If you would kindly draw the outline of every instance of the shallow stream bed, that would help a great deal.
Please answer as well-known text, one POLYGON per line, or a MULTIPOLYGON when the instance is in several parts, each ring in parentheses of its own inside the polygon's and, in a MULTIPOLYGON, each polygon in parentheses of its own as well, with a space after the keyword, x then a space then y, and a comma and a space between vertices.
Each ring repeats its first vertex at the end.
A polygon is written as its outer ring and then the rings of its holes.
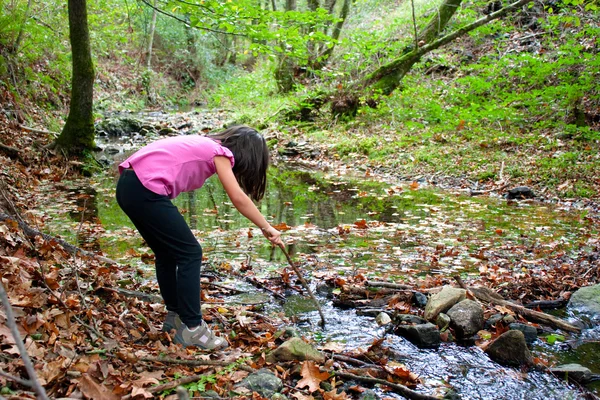
MULTIPOLYGON (((464 278, 485 276, 489 279, 510 275, 516 280, 527 277, 529 271, 557 268, 587 262, 590 268, 595 267, 591 252, 597 248, 600 233, 597 221, 580 210, 567 210, 533 202, 507 202, 503 199, 479 198, 444 192, 417 183, 381 181, 369 176, 347 178, 336 173, 309 172, 281 167, 271 170, 267 195, 259 206, 264 215, 281 229, 289 251, 311 276, 313 284, 332 274, 349 277, 361 274, 366 278, 401 283, 417 276, 431 279, 460 273, 464 278)), ((464 399, 584 399, 583 391, 545 372, 520 370, 499 366, 477 347, 465 347, 446 342, 437 350, 421 350, 399 336, 386 335, 386 343, 403 356, 400 360, 424 382, 416 390, 439 396, 450 386, 464 399)), ((57 203, 55 196, 48 196, 45 213, 61 223, 47 223, 46 230, 83 247, 102 251, 109 257, 141 270, 140 279, 153 279, 152 265, 144 263, 142 255, 149 252, 114 199, 115 175, 108 174, 84 188, 81 182, 64 182, 58 187, 67 193, 71 203, 57 203)), ((198 192, 182 194, 175 200, 202 244, 208 264, 229 262, 234 268, 251 263, 255 272, 264 276, 277 275, 287 264, 283 254, 270 246, 257 229, 234 209, 218 181, 214 177, 198 192)), ((372 318, 358 315, 353 311, 335 308, 327 298, 321 297, 322 305, 328 323, 324 329, 319 327, 318 313, 294 307, 272 302, 271 313, 295 314, 296 327, 320 344, 335 343, 346 349, 369 346, 372 341, 385 333, 372 318)), ((597 328, 587 330, 580 336, 566 338, 573 341, 583 339, 591 341, 573 349, 560 342, 550 345, 541 337, 533 348, 534 356, 556 363, 577 362, 600 374, 600 333, 597 328)), ((589 389, 600 395, 599 385, 590 385, 589 389)), ((46 189, 54 192, 58 186, 52 185, 46 189)))

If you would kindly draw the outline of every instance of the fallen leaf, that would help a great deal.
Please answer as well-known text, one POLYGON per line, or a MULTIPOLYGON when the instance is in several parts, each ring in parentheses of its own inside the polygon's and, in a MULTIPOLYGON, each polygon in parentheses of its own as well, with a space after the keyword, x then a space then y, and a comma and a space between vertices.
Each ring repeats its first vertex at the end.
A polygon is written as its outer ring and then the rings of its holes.
POLYGON ((291 227, 284 222, 281 222, 281 223, 274 225, 271 226, 279 231, 286 231, 292 229, 291 227))
POLYGON ((318 366, 317 366, 311 361, 305 361, 302 365, 301 375, 303 378, 297 383, 296 387, 299 388, 309 387, 309 391, 312 392, 318 390, 321 382, 328 379, 330 375, 328 372, 321 372, 318 366))
POLYGON ((80 390, 85 397, 89 399, 117 400, 121 397, 115 395, 106 387, 99 384, 90 376, 86 374, 87 375, 83 375, 79 381, 78 386, 80 390))

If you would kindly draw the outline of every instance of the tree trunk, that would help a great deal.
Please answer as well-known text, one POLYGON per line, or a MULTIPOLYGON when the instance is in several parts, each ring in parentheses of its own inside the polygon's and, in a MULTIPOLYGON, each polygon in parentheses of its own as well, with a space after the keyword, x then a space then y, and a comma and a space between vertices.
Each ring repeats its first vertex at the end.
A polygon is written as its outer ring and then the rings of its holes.
MULTIPOLYGON (((388 95, 398 87, 403 78, 425 53, 419 50, 425 45, 428 44, 439 35, 458 8, 462 0, 445 0, 443 4, 438 8, 438 12, 433 16, 428 24, 417 36, 417 41, 420 47, 415 50, 414 45, 407 48, 409 52, 388 64, 381 67, 366 78, 365 85, 370 87, 375 91, 388 95)), ((441 47, 439 45, 434 48, 441 47)))
POLYGON ((509 12, 530 2, 532 0, 519 0, 497 11, 477 20, 470 24, 456 30, 436 40, 437 35, 441 32, 454 13, 461 1, 462 0, 446 0, 427 26, 418 36, 420 38, 428 38, 434 41, 423 43, 421 46, 406 53, 399 58, 381 67, 366 77, 361 83, 360 87, 369 87, 370 90, 380 92, 385 95, 392 93, 400 84, 404 76, 409 72, 413 65, 419 61, 422 56, 436 49, 453 41, 459 37, 495 19, 501 18, 509 12))
POLYGON ((67 120, 60 135, 56 140, 55 145, 71 154, 80 154, 95 147, 94 140, 95 133, 93 119, 93 95, 94 69, 91 54, 88 28, 86 0, 68 0, 68 7, 70 40, 72 49, 72 72, 70 110, 67 120))
POLYGON ((431 19, 426 27, 419 33, 417 41, 419 43, 425 44, 430 43, 440 35, 460 5, 462 0, 447 0, 439 7, 435 16, 431 19))
MULTIPOLYGON (((280 54, 278 58, 278 64, 275 70, 274 75, 280 93, 287 93, 293 90, 295 83, 294 74, 294 70, 297 65, 296 62, 285 54, 280 54)), ((286 12, 295 11, 297 8, 297 4, 296 0, 286 0, 285 10, 286 12)))
MULTIPOLYGON (((334 40, 334 44, 338 40, 341 34, 342 28, 349 13, 351 0, 344 0, 338 21, 334 27, 331 36, 334 40)), ((325 65, 326 62, 333 52, 335 45, 330 45, 322 54, 319 61, 320 68, 325 65)), ((330 13, 334 12, 330 9, 330 13)))
POLYGON ((24 29, 28 19, 29 19, 29 15, 31 7, 31 4, 32 0, 28 0, 23 21, 24 22, 20 25, 18 34, 14 44, 11 49, 11 53, 13 54, 17 54, 20 47, 21 42, 23 35, 24 29))
POLYGON ((153 45, 153 41, 156 27, 157 15, 157 0, 154 0, 154 5, 152 18, 151 22, 148 36, 147 57, 147 61, 146 65, 148 70, 152 69, 151 68, 151 64, 153 45))

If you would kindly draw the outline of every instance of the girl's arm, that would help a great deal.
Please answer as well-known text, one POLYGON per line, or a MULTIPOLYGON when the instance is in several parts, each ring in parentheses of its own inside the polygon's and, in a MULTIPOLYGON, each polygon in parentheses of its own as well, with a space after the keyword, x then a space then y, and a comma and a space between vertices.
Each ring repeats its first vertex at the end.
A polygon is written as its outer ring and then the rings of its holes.
POLYGON ((261 229, 263 235, 275 245, 282 246, 283 244, 280 237, 280 232, 269 224, 248 196, 243 191, 240 187, 233 173, 229 158, 222 156, 215 156, 214 161, 218 176, 228 196, 238 211, 261 229))

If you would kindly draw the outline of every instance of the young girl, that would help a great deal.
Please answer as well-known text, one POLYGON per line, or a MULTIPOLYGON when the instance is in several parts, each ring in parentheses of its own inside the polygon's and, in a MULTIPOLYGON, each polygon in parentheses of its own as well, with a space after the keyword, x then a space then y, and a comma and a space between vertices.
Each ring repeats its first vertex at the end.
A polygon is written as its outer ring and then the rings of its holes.
POLYGON ((269 162, 269 153, 264 138, 255 130, 246 126, 236 126, 214 135, 206 136, 192 135, 171 137, 154 142, 142 148, 119 165, 120 178, 117 185, 116 196, 118 203, 155 254, 155 265, 158 284, 168 312, 162 329, 167 332, 176 329, 175 342, 186 346, 195 346, 209 350, 228 347, 226 339, 214 335, 202 318, 200 304, 200 271, 202 256, 202 249, 178 209, 170 201, 180 193, 201 188, 208 177, 216 173, 233 205, 262 231, 263 235, 275 245, 281 245, 280 232, 270 225, 255 206, 252 200, 259 201, 264 195, 266 184, 266 173, 269 162))

